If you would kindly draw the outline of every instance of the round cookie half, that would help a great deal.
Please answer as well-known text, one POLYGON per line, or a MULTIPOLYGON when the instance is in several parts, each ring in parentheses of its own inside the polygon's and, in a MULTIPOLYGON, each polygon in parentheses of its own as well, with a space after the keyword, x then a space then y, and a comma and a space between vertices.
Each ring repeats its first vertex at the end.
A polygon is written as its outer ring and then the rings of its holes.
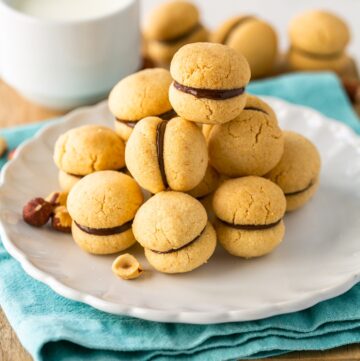
POLYGON ((291 21, 289 30, 290 40, 293 47, 309 53, 324 55, 336 55, 344 50, 350 39, 349 29, 344 21, 336 15, 328 11, 312 10, 300 14, 291 21))
POLYGON ((284 152, 280 161, 266 176, 269 179, 278 184, 285 194, 287 202, 287 211, 291 211, 299 208, 309 201, 316 192, 318 188, 321 163, 320 155, 316 147, 305 137, 294 132, 286 131, 284 134, 284 152))
POLYGON ((171 1, 163 3, 154 8, 146 20, 143 30, 144 37, 151 40, 172 40, 181 37, 186 34, 199 24, 199 13, 197 7, 188 1, 178 0, 176 1, 171 1))
POLYGON ((255 101, 252 96, 251 100, 238 117, 229 122, 224 124, 214 125, 208 133, 208 144, 210 163, 219 173, 232 177, 251 175, 255 175, 262 176, 271 170, 279 161, 283 152, 284 142, 282 132, 278 125, 274 112, 268 110, 268 106, 262 106, 263 102, 259 100, 255 101))
POLYGON ((191 271, 206 263, 215 251, 216 243, 216 234, 214 229, 210 222, 208 222, 206 227, 200 237, 196 241, 181 249, 167 253, 159 253, 149 249, 145 248, 145 255, 150 264, 159 271, 165 273, 183 273, 191 271))
POLYGON ((124 141, 128 139, 137 121, 149 116, 157 116, 166 119, 170 119, 176 115, 173 111, 168 98, 168 89, 172 80, 170 73, 166 69, 154 68, 140 71, 122 79, 112 90, 109 97, 109 108, 116 119, 115 124, 116 131, 124 141))
POLYGON ((124 167, 125 163, 124 152, 125 154, 125 146, 123 141, 112 129, 98 125, 85 125, 70 130, 59 137, 55 144, 54 159, 55 163, 59 169, 69 174, 77 176, 83 176, 101 170, 118 170, 124 167))
POLYGON ((141 206, 135 217, 133 224, 133 231, 137 240, 145 249, 145 254, 150 263, 159 271, 169 273, 177 273, 190 271, 206 262, 210 257, 214 251, 216 244, 216 236, 212 226, 208 221, 206 211, 199 201, 185 193, 175 192, 161 192, 151 198, 141 206))
POLYGON ((60 187, 63 191, 68 193, 73 187, 77 182, 83 178, 83 176, 77 176, 69 174, 61 170, 59 170, 58 179, 60 187))
POLYGON ((215 31, 212 37, 215 42, 219 42, 227 45, 233 48, 243 54, 249 63, 251 71, 252 78, 260 77, 269 74, 273 69, 277 56, 278 51, 277 36, 275 31, 271 25, 253 16, 247 15, 230 18, 215 31))
POLYGON ((132 233, 132 222, 135 214, 143 201, 143 196, 141 190, 135 181, 129 176, 119 172, 111 171, 101 171, 86 176, 76 183, 69 194, 67 204, 68 210, 73 220, 72 230, 74 239, 77 244, 87 252, 98 254, 109 254, 121 251, 134 243, 135 239, 132 233))
POLYGON ((210 124, 225 123, 239 115, 245 105, 246 100, 245 87, 248 83, 250 79, 250 69, 246 58, 233 49, 222 44, 206 43, 195 43, 183 46, 174 56, 171 64, 170 71, 174 81, 171 85, 169 91, 169 95, 170 101, 176 113, 188 120, 201 123, 210 124))
POLYGON ((284 227, 283 218, 286 207, 286 200, 280 187, 264 178, 251 176, 224 181, 216 191, 213 198, 213 208, 217 218, 215 225, 217 236, 220 242, 227 251, 233 255, 248 258, 261 256, 270 252, 282 241, 284 234, 284 227))
POLYGON ((208 37, 208 32, 205 27, 199 24, 189 32, 178 38, 171 40, 151 40, 148 42, 147 51, 148 54, 157 64, 168 67, 175 53, 183 46, 190 43, 203 42, 207 41, 208 37))
POLYGON ((192 189, 200 183, 205 174, 208 162, 208 158, 206 142, 201 130, 196 125, 181 118, 174 118, 169 121, 165 121, 155 117, 150 117, 139 121, 128 141, 125 155, 127 167, 134 178, 142 187, 152 193, 158 193, 168 188, 178 191, 187 191, 192 189))

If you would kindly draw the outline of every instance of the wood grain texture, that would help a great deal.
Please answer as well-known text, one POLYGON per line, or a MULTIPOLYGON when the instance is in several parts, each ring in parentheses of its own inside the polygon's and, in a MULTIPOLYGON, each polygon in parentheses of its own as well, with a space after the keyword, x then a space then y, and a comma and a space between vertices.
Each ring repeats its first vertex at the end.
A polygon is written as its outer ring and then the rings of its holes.
MULTIPOLYGON (((0 128, 23 124, 27 124, 43 120, 63 114, 63 112, 51 110, 32 103, 24 98, 2 81, 0 79, 0 128)), ((280 357, 271 358, 266 360, 279 361, 292 361, 296 360, 311 361, 356 361, 360 360, 360 345, 352 345, 328 351, 320 352, 296 352, 280 357)), ((20 343, 16 335, 9 324, 2 310, 0 308, 0 361, 32 361, 30 356, 20 343)), ((360 116, 360 104, 355 107, 360 116)), ((355 67, 349 74, 356 74, 355 67)))

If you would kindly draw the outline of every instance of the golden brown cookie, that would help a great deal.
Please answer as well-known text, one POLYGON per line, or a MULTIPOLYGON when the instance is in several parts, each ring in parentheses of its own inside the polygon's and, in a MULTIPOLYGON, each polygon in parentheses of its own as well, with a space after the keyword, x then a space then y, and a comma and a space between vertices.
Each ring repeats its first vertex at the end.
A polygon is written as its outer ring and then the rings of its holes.
POLYGON ((259 257, 271 252, 283 239, 285 230, 283 219, 286 207, 286 200, 281 188, 274 183, 264 178, 252 176, 228 180, 222 183, 215 193, 213 199, 213 209, 218 219, 215 224, 216 231, 218 239, 221 245, 232 255, 246 258, 259 257))
POLYGON ((262 176, 271 170, 279 161, 282 155, 284 144, 282 132, 278 125, 277 120, 273 111, 269 110, 269 106, 258 98, 250 97, 249 101, 239 116, 230 122, 224 124, 214 125, 208 133, 208 144, 210 163, 219 173, 232 177, 251 175, 255 175, 262 176))
POLYGON ((135 214, 143 201, 143 196, 141 190, 135 181, 129 176, 119 172, 113 171, 101 171, 89 175, 81 179, 71 190, 68 197, 67 204, 68 210, 73 220, 72 229, 72 234, 75 241, 82 249, 90 253, 99 254, 109 254, 121 251, 129 247, 136 242, 132 232, 132 222, 135 214))
POLYGON ((184 193, 167 191, 156 194, 141 206, 135 217, 133 225, 133 231, 136 239, 145 249, 145 255, 152 266, 160 272, 171 273, 179 273, 188 272, 206 263, 213 253, 216 245, 216 237, 215 232, 212 226, 208 221, 206 211, 199 201, 192 197, 184 193))
POLYGON ((272 26, 266 22, 250 15, 245 15, 241 16, 236 16, 229 19, 219 26, 219 27, 212 35, 211 41, 221 43, 229 46, 240 52, 247 60, 250 66, 252 78, 256 78, 268 75, 272 72, 277 58, 278 50, 278 44, 276 32, 272 26))
POLYGON ((149 57, 159 65, 168 66, 173 56, 179 48, 186 44, 196 42, 207 41, 208 37, 208 32, 200 22, 198 9, 195 5, 187 1, 177 1, 166 2, 161 4, 152 11, 146 21, 143 29, 143 33, 147 43, 147 53, 149 57))
POLYGON ((317 10, 313 10, 301 14, 297 16, 291 21, 289 31, 291 47, 288 53, 288 63, 290 68, 296 70, 332 70, 341 73, 348 64, 348 59, 345 53, 345 49, 350 39, 350 33, 346 23, 336 15, 330 12, 317 10))
POLYGON ((221 44, 207 43, 194 43, 182 47, 175 55, 171 63, 170 71, 174 81, 170 87, 169 94, 170 101, 176 113, 188 120, 200 123, 211 124, 225 123, 238 116, 244 108, 246 100, 245 88, 250 79, 250 69, 245 57, 240 54, 235 50, 227 46, 221 44))
POLYGON ((284 134, 284 152, 280 162, 265 176, 277 184, 283 191, 286 197, 287 203, 287 211, 291 211, 300 208, 310 200, 317 191, 319 184, 319 180, 321 161, 319 153, 316 147, 305 137, 294 132, 286 131, 284 134))
POLYGON ((180 118, 173 118, 169 122, 156 117, 150 117, 142 119, 135 127, 127 143, 125 156, 127 168, 138 183, 145 189, 152 193, 158 193, 168 188, 179 191, 189 191, 198 185, 204 177, 208 163, 208 156, 206 142, 200 128, 193 123, 180 118))
POLYGON ((67 193, 75 183, 84 176, 97 171, 106 170, 119 170, 124 168, 125 164, 125 145, 121 138, 111 129, 100 125, 85 125, 70 130, 59 137, 55 144, 54 159, 55 163, 59 169, 59 180, 61 188, 67 193))
POLYGON ((168 98, 168 89, 171 83, 172 79, 168 70, 157 68, 143 70, 128 76, 120 81, 112 90, 109 97, 109 108, 115 118, 115 128, 120 137, 126 141, 129 137, 134 127, 139 120, 149 116, 157 116, 166 119, 170 119, 176 115, 172 108, 168 98))

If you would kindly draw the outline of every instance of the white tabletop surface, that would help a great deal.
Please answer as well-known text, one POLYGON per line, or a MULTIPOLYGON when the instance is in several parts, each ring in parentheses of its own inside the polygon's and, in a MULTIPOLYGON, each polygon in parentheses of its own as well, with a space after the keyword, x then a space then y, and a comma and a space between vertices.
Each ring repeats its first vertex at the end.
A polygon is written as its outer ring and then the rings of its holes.
MULTIPOLYGON (((288 45, 287 30, 289 20, 296 14, 305 10, 312 9, 328 9, 343 17, 348 23, 352 32, 352 40, 348 50, 360 63, 360 0, 300 0, 302 1, 289 0, 192 0, 201 7, 203 22, 210 28, 214 28, 222 21, 231 16, 242 13, 249 13, 258 15, 272 23, 277 28, 280 35, 280 43, 281 49, 286 49, 288 45)), ((148 10, 165 0, 142 0, 142 14, 143 20, 148 10)))

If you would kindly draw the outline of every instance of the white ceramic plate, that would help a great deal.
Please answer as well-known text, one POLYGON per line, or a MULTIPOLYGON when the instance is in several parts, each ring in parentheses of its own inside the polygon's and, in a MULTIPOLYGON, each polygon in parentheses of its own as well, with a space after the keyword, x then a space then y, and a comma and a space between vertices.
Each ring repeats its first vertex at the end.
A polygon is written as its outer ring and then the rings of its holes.
MULTIPOLYGON (((320 149, 323 165, 319 192, 309 204, 295 213, 286 216, 286 237, 278 249, 270 255, 259 259, 248 261, 229 256, 219 248, 207 264, 191 273, 182 275, 167 275, 152 271, 146 272, 144 277, 131 282, 118 279, 111 273, 111 266, 114 256, 95 256, 84 253, 74 244, 70 236, 57 233, 48 228, 36 229, 24 224, 21 214, 24 203, 35 196, 45 196, 52 191, 58 189, 56 169, 52 161, 52 151, 56 138, 67 129, 88 123, 112 124, 112 120, 105 103, 89 108, 80 109, 66 116, 60 121, 47 127, 20 148, 15 159, 6 166, 2 174, 0 193, 0 205, 1 237, 9 253, 19 261, 26 272, 49 286, 62 296, 85 303, 104 311, 117 314, 125 314, 156 321, 195 323, 213 323, 252 320, 303 309, 346 291, 360 279, 360 139, 346 126, 328 119, 313 110, 289 104, 273 98, 266 98, 276 111, 282 128, 300 132, 311 139, 320 149)), ((146 269, 150 269, 140 249, 130 250, 138 256, 146 269)))

